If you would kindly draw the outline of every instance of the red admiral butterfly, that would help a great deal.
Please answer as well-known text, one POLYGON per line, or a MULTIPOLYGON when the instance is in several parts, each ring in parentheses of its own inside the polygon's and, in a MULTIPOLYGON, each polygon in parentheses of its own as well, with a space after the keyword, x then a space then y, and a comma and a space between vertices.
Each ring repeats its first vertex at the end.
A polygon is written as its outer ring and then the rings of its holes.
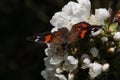
POLYGON ((55 45, 58 45, 67 44, 65 43, 69 44, 76 41, 80 39, 82 39, 88 36, 89 37, 93 31, 94 32, 95 32, 99 30, 102 26, 100 25, 90 25, 89 23, 85 22, 80 22, 80 23, 73 25, 71 30, 70 31, 65 27, 58 29, 59 30, 52 33, 50 32, 40 33, 35 35, 31 37, 29 37, 29 40, 36 42, 43 43, 51 43, 55 45))

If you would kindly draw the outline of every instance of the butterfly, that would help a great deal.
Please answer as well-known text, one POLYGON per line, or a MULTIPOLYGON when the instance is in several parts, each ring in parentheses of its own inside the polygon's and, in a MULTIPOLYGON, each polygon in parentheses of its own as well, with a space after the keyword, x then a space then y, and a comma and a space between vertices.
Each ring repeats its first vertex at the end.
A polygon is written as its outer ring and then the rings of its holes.
POLYGON ((30 37, 28 37, 29 40, 35 42, 42 43, 46 43, 44 44, 49 43, 56 45, 70 44, 81 39, 84 39, 86 37, 90 37, 91 35, 91 33, 98 31, 101 27, 102 29, 102 25, 90 25, 89 23, 85 22, 80 22, 72 26, 71 30, 69 30, 65 27, 58 29, 58 31, 51 32, 47 32, 36 34, 30 37))

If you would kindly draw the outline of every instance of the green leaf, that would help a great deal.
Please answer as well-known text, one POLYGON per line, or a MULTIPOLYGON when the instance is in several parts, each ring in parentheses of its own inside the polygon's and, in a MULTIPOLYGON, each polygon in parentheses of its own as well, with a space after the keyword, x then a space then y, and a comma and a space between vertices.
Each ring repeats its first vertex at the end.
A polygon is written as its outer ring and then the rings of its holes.
POLYGON ((105 35, 105 30, 102 29, 101 32, 102 35, 105 35))
POLYGON ((120 31, 120 25, 118 25, 117 30, 118 31, 120 31))
POLYGON ((115 31, 118 26, 118 22, 114 22, 116 23, 112 23, 109 27, 109 30, 113 32, 115 31))
POLYGON ((108 29, 109 25, 109 22, 106 22, 105 25, 105 29, 108 29))
POLYGON ((120 46, 120 42, 119 41, 117 45, 118 45, 119 48, 120 46))
POLYGON ((109 29, 110 21, 105 21, 104 29, 107 30, 109 29))

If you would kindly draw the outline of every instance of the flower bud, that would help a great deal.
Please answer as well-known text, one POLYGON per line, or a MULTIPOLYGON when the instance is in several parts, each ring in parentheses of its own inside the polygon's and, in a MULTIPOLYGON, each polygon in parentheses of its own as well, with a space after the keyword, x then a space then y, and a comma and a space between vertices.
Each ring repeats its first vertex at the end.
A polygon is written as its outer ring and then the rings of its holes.
POLYGON ((69 73, 68 76, 68 80, 74 80, 74 73, 69 73))
POLYGON ((94 47, 90 49, 90 53, 91 53, 93 57, 97 57, 99 52, 99 50, 95 47, 94 47))
POLYGON ((62 73, 64 70, 61 66, 60 68, 57 68, 56 71, 58 74, 62 73))
POLYGON ((103 43, 108 41, 108 38, 106 37, 102 37, 101 39, 103 43))
POLYGON ((115 41, 120 41, 120 32, 116 32, 113 37, 115 41))
POLYGON ((110 65, 107 63, 105 63, 102 68, 104 70, 102 71, 107 71, 109 69, 110 65))
POLYGON ((85 58, 87 58, 89 59, 90 58, 88 54, 82 54, 81 59, 82 62, 85 58))
POLYGON ((107 52, 112 53, 116 52, 115 51, 115 48, 114 47, 110 47, 107 51, 107 52))

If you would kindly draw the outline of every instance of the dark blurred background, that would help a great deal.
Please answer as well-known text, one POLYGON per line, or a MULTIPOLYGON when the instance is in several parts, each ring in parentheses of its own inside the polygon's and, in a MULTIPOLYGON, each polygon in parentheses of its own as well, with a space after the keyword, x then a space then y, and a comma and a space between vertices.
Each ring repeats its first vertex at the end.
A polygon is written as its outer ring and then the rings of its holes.
MULTIPOLYGON (((51 18, 54 14, 55 12, 60 11, 63 6, 69 2, 69 0, 0 0, 0 80, 43 80, 42 76, 40 74, 41 70, 45 69, 43 59, 45 57, 44 50, 47 46, 44 44, 40 44, 31 42, 26 40, 27 37, 37 33, 49 31, 54 27, 49 22, 51 18)), ((93 6, 91 7, 95 8, 104 7, 108 8, 108 4, 109 0, 92 0, 93 6)), ((73 0, 75 1, 77 0, 73 0)))

